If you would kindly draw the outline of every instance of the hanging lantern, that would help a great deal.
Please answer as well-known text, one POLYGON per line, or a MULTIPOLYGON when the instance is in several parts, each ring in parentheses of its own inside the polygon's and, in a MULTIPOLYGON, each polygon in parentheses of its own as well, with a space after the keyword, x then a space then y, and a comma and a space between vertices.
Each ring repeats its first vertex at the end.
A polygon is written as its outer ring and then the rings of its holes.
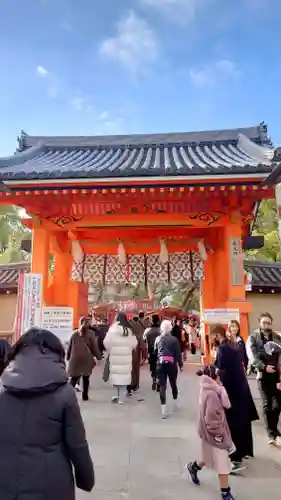
POLYGON ((159 259, 162 264, 164 264, 168 263, 169 259, 169 254, 165 239, 161 239, 160 242, 160 250, 159 259))
POLYGON ((200 239, 202 240, 199 240, 197 245, 198 247, 198 251, 200 255, 202 261, 206 261, 208 257, 207 254, 206 248, 204 242, 204 240, 200 239))
POLYGON ((118 247, 117 255, 118 255, 119 260, 122 265, 126 265, 127 261, 127 255, 124 246, 124 245, 120 240, 118 247))
POLYGON ((79 242, 80 241, 74 240, 71 242, 72 246, 72 256, 75 263, 79 264, 83 262, 84 257, 84 253, 79 242))

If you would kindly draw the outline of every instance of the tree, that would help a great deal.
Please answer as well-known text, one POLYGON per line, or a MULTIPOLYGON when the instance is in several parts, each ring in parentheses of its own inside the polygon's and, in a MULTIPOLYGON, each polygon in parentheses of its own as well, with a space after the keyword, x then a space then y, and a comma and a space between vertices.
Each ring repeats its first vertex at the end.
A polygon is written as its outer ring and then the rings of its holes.
POLYGON ((260 235, 264 236, 264 247, 258 250, 251 250, 246 253, 248 258, 258 260, 277 261, 281 259, 281 249, 278 234, 278 222, 275 199, 270 199, 268 200, 263 200, 260 204, 254 226, 253 235, 260 235))
POLYGON ((18 262, 30 259, 30 254, 21 249, 21 243, 24 238, 31 238, 31 232, 21 222, 17 208, 13 206, 8 206, 2 205, 0 208, 0 264, 7 264, 13 262, 18 262))

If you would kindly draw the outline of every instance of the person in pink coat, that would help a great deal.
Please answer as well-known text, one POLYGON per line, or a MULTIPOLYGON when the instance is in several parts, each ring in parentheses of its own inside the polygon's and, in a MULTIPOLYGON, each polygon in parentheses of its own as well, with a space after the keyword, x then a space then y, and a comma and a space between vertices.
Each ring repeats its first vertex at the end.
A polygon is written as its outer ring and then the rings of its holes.
POLYGON ((219 371, 214 365, 209 365, 198 371, 197 375, 201 376, 199 407, 198 433, 201 440, 201 462, 192 462, 187 465, 187 469, 194 484, 200 486, 200 481, 198 475, 202 468, 206 467, 215 471, 218 475, 221 491, 221 499, 226 500, 234 500, 229 485, 229 475, 231 471, 231 462, 229 456, 235 449, 231 436, 226 417, 225 410, 230 408, 230 402, 226 391, 220 382, 219 371))

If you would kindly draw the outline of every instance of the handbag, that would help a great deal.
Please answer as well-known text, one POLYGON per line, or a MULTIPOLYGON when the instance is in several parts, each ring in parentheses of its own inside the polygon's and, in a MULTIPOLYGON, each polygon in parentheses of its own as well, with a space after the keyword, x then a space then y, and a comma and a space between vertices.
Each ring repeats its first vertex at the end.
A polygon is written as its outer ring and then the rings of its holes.
POLYGON ((109 381, 110 373, 110 364, 109 355, 108 355, 105 361, 104 367, 103 374, 102 378, 104 382, 108 382, 109 381))
POLYGON ((96 366, 96 362, 94 357, 86 341, 83 337, 81 337, 83 340, 87 350, 88 350, 89 355, 90 353, 92 364, 92 369, 96 366))

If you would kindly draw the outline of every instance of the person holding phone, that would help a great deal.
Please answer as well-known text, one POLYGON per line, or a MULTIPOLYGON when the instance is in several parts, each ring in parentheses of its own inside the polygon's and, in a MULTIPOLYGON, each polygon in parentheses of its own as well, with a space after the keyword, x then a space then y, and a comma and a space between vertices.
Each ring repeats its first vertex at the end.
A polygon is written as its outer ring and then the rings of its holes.
POLYGON ((246 344, 247 354, 249 359, 250 371, 254 370, 257 375, 258 386, 262 401, 264 417, 269 440, 268 444, 277 446, 281 446, 281 434, 278 428, 279 419, 281 411, 281 394, 280 387, 281 374, 280 357, 275 349, 269 354, 266 348, 267 343, 272 342, 281 345, 281 338, 273 330, 273 319, 270 313, 261 313, 259 321, 259 329, 252 333, 249 337, 246 344))

